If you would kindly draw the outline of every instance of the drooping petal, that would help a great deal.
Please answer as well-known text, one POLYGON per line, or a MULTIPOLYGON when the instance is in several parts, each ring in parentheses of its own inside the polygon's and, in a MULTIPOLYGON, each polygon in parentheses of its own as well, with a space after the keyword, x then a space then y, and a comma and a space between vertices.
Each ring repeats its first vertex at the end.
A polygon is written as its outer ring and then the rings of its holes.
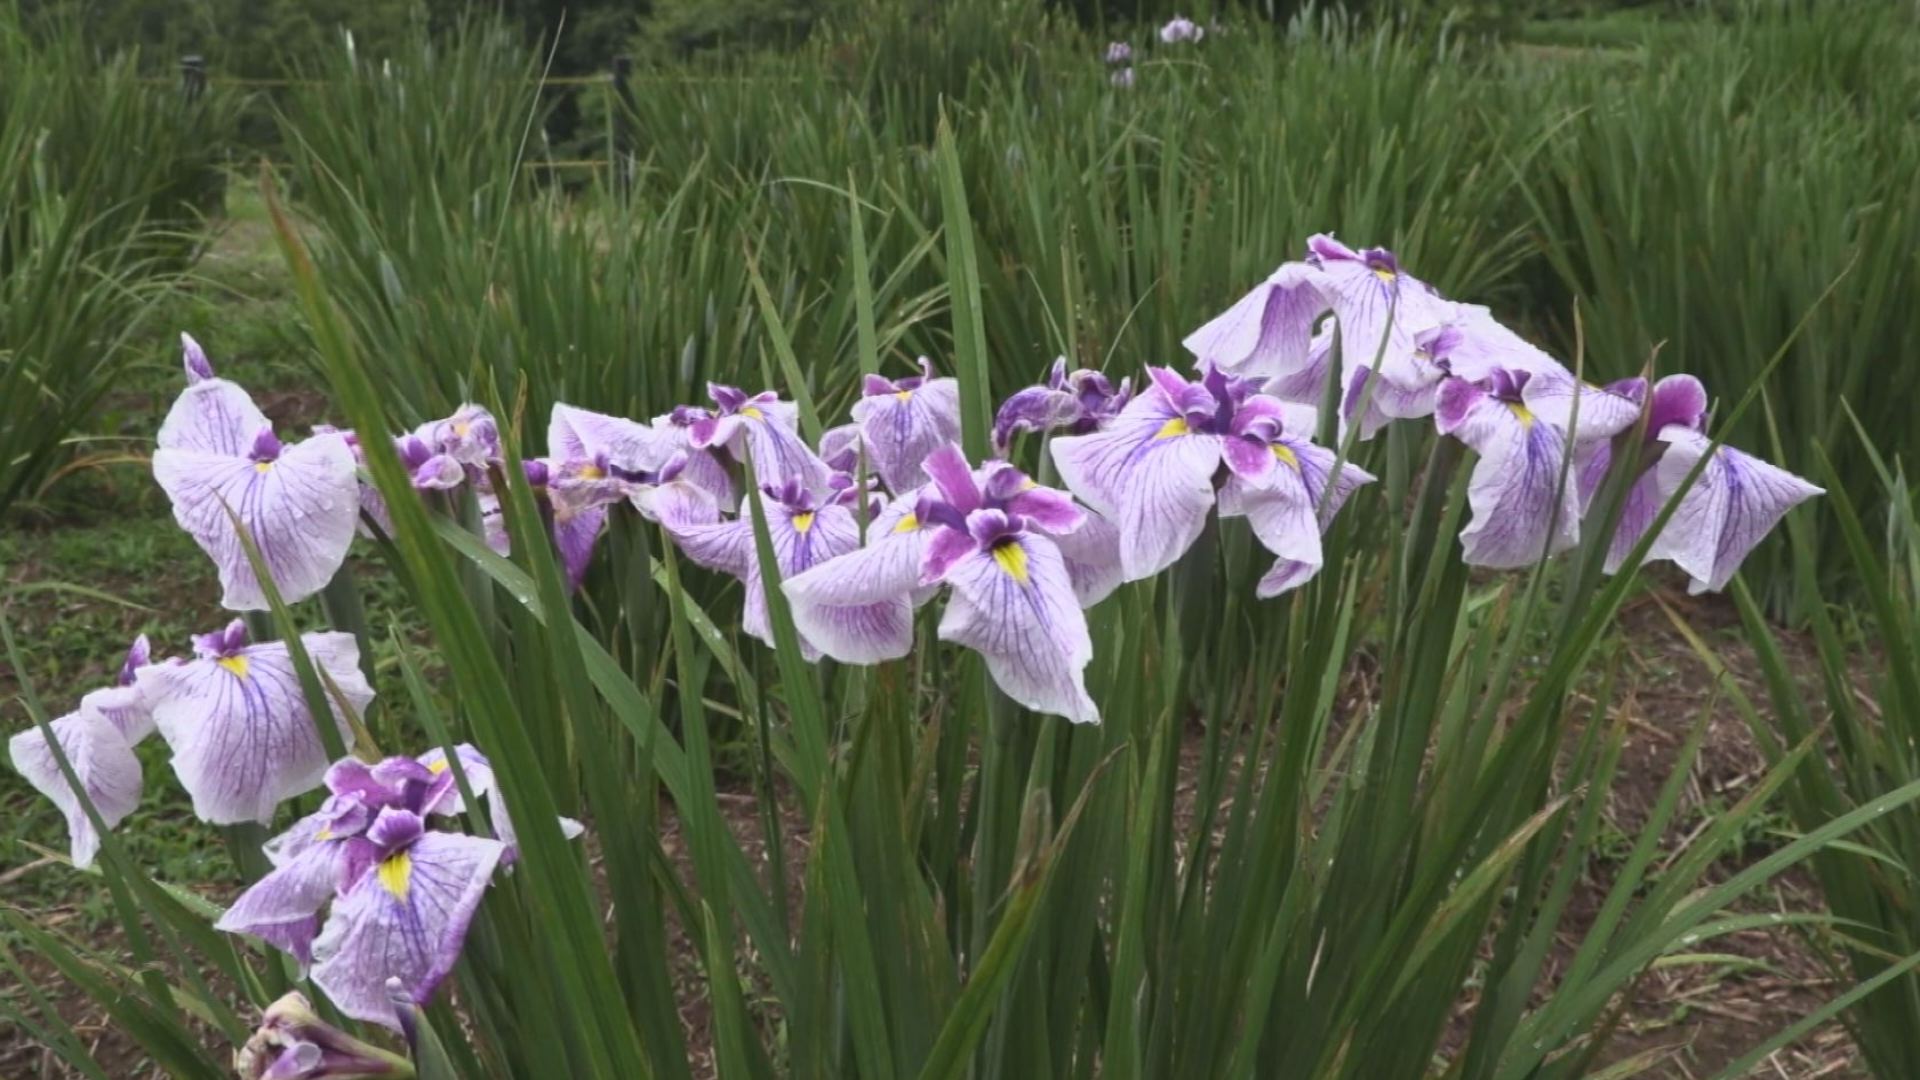
POLYGON ((1328 308, 1317 269, 1303 262, 1284 263, 1267 279, 1228 310, 1194 331, 1182 344, 1201 363, 1238 376, 1254 378, 1285 378, 1297 375, 1311 365, 1310 345, 1315 323, 1328 308))
POLYGON ((553 537, 570 589, 577 590, 583 580, 600 533, 605 523, 607 512, 603 506, 591 506, 562 512, 556 503, 552 529, 553 537))
POLYGON ((800 437, 794 427, 792 405, 776 401, 759 402, 744 406, 738 414, 694 422, 691 443, 696 450, 724 447, 737 459, 750 456, 759 484, 775 484, 795 479, 811 489, 825 487, 829 473, 826 465, 800 437))
POLYGON ((1434 413, 1442 378, 1437 369, 1426 368, 1431 379, 1411 388, 1375 376, 1368 367, 1353 368, 1341 414, 1340 437, 1344 440, 1349 424, 1360 424, 1360 437, 1363 441, 1372 439, 1380 429, 1395 420, 1423 418, 1434 413))
POLYGON ((945 579, 954 588, 938 630, 940 638, 979 651, 998 687, 1028 709, 1066 717, 1077 723, 1098 722, 1098 709, 1084 688, 1084 669, 1092 657, 1091 640, 1063 560, 1053 541, 1032 532, 1001 539, 991 551, 977 549, 953 565, 945 579))
POLYGON ((129 745, 136 745, 154 730, 151 711, 144 697, 134 685, 123 685, 104 688, 90 692, 81 698, 81 710, 95 712, 113 724, 129 745))
POLYGON ((1555 367, 1533 372, 1523 388, 1522 396, 1526 408, 1542 421, 1565 431, 1577 428, 1572 441, 1579 443, 1609 439, 1632 426, 1639 418, 1646 389, 1644 380, 1632 379, 1606 387, 1585 384, 1563 369, 1555 367))
POLYGON ((1126 581, 1140 580, 1174 563, 1198 538, 1214 500, 1212 478, 1221 461, 1221 436, 1192 431, 1159 387, 1135 399, 1105 431, 1056 439, 1051 444, 1054 458, 1063 480, 1076 496, 1110 520, 1119 529, 1121 564, 1126 581))
POLYGON ((951 378, 931 378, 917 388, 863 397, 851 408, 874 467, 890 491, 899 494, 928 482, 922 464, 927 456, 960 436, 958 381, 951 378))
POLYGON ((363 871, 373 847, 364 840, 328 839, 307 846, 296 856, 280 864, 243 892, 215 923, 215 929, 257 937, 293 955, 304 968, 313 962, 312 944, 320 929, 319 910, 353 882, 345 877, 351 866, 363 871), (355 859, 350 850, 357 845, 362 849, 361 858, 355 859))
MULTIPOLYGON (((1692 577, 1689 593, 1722 590, 1750 551, 1774 528, 1789 509, 1825 491, 1788 472, 1729 446, 1717 448, 1692 487, 1681 493, 1679 506, 1650 548, 1649 559, 1671 559, 1692 577)), ((1693 467, 1708 453, 1712 441, 1702 432, 1671 424, 1658 437, 1668 446, 1654 470, 1660 504, 1676 495, 1693 467)))
POLYGON ((1520 404, 1502 401, 1466 381, 1450 379, 1442 389, 1436 416, 1441 433, 1455 435, 1479 454, 1469 481, 1469 502, 1473 516, 1461 534, 1464 561, 1471 565, 1508 569, 1530 567, 1545 557, 1573 547, 1578 541, 1580 505, 1577 480, 1563 433, 1553 425, 1540 420, 1520 404))
POLYGON ((226 457, 246 457, 258 433, 272 426, 245 390, 230 381, 209 377, 188 386, 173 403, 156 437, 157 444, 161 449, 187 451, 226 457))
MULTIPOLYGON (((84 708, 50 723, 49 727, 77 777, 82 791, 110 830, 137 807, 142 789, 142 768, 130 745, 115 726, 97 712, 84 708)), ((13 768, 35 788, 52 801, 66 819, 70 840, 70 856, 75 866, 83 868, 92 865, 101 841, 39 726, 14 734, 8 742, 13 768)))
POLYGON ((1495 369, 1535 373, 1565 371, 1559 362, 1496 320, 1486 306, 1460 303, 1442 304, 1442 322, 1415 335, 1417 346, 1433 361, 1443 364, 1452 376, 1476 383, 1489 378, 1495 369))
POLYGON ((1342 463, 1337 477, 1333 474, 1337 453, 1301 439, 1288 439, 1274 444, 1268 451, 1277 465, 1265 484, 1255 484, 1238 477, 1229 480, 1219 495, 1221 517, 1246 517, 1262 545, 1277 557, 1273 567, 1260 579, 1255 592, 1259 598, 1270 598, 1305 583, 1318 572, 1323 562, 1321 537, 1352 493, 1375 477, 1349 463, 1342 463))
POLYGON ((1065 534, 1050 534, 1061 554, 1076 598, 1083 609, 1093 607, 1112 593, 1125 579, 1120 559, 1120 535, 1118 529, 1102 515, 1086 513, 1081 526, 1065 534))
POLYGON ((222 605, 233 610, 264 610, 268 603, 227 513, 231 509, 253 540, 284 599, 290 604, 316 593, 330 581, 343 562, 354 535, 360 508, 359 487, 352 453, 340 435, 320 435, 288 448, 276 460, 262 461, 205 451, 163 447, 153 455, 154 475, 172 502, 176 520, 214 561, 224 590, 222 605))
POLYGON ((314 947, 313 980, 345 1015, 398 1029, 398 1020, 386 988, 388 978, 398 978, 408 999, 424 1004, 456 963, 473 916, 507 847, 500 841, 441 832, 427 832, 409 847, 370 867, 335 905, 314 947))
MULTIPOLYGON (((151 666, 141 671, 137 684, 152 705, 154 721, 173 752, 172 763, 181 782, 192 797, 196 815, 210 823, 269 822, 280 802, 319 786, 329 763, 304 697, 286 644, 277 642, 249 646, 225 657, 151 666)), ((303 634, 302 642, 317 668, 337 686, 355 712, 363 711, 374 695, 360 669, 357 643, 350 633, 303 634)), ((351 736, 337 702, 331 702, 332 719, 344 739, 351 736)))
POLYGON ((1383 251, 1356 252, 1328 236, 1314 236, 1308 244, 1321 271, 1324 291, 1339 323, 1343 366, 1349 373, 1361 365, 1377 370, 1385 381, 1404 391, 1416 391, 1433 381, 1432 364, 1419 362, 1418 335, 1446 322, 1447 303, 1422 282, 1403 271, 1383 251))
POLYGON ((920 564, 930 530, 912 514, 910 504, 905 513, 884 513, 868 526, 868 544, 821 562, 782 580, 798 632, 828 656, 846 663, 874 663, 903 656, 912 648, 911 610, 925 593, 919 586, 920 564))
POLYGON ((652 471, 672 453, 661 445, 664 440, 654 429, 631 420, 556 402, 551 413, 547 436, 549 456, 563 463, 603 461, 614 467, 632 472, 652 471))

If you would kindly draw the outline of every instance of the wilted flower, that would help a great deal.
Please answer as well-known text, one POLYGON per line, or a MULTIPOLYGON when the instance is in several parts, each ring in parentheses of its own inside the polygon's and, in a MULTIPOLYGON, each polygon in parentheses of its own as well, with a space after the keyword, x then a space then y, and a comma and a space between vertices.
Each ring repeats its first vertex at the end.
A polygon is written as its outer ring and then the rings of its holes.
POLYGON ((1130 63, 1133 55, 1133 49, 1129 43, 1122 41, 1109 42, 1104 55, 1106 63, 1110 65, 1124 65, 1130 63))
POLYGON ((416 1075, 409 1059, 365 1042, 328 1025, 314 1013, 307 997, 294 990, 267 1007, 257 1030, 235 1054, 234 1065, 239 1080, 405 1080, 416 1075))
POLYGON ((829 471, 796 432, 797 408, 769 390, 750 397, 736 388, 710 383, 707 390, 720 410, 715 414, 693 420, 688 430, 692 449, 725 448, 737 459, 750 453, 756 476, 765 484, 791 478, 799 480, 810 489, 825 486, 829 471))
POLYGON ((854 403, 851 413, 872 466, 890 490, 897 494, 917 488, 928 482, 921 465, 927 455, 960 436, 958 381, 933 375, 931 362, 923 357, 919 359, 922 375, 893 380, 877 375, 864 376, 861 399, 854 403))
MULTIPOLYGON (((1069 488, 1090 506, 1109 517, 1119 531, 1121 565, 1125 580, 1141 580, 1173 564, 1197 540, 1216 501, 1215 478, 1223 463, 1231 474, 1256 487, 1274 482, 1276 459, 1284 469, 1297 467, 1307 439, 1284 422, 1285 411, 1280 400, 1252 392, 1250 383, 1210 370, 1200 382, 1191 382, 1167 368, 1148 368, 1153 383, 1099 433, 1053 441, 1054 460, 1069 488)), ((1338 488, 1372 479, 1357 469, 1332 481, 1338 488)), ((1275 552, 1289 558, 1297 544, 1275 552)), ((1243 506, 1236 491, 1235 509, 1243 506)))
POLYGON ((1017 433, 1029 430, 1047 432, 1064 429, 1070 434, 1089 434, 1121 412, 1132 396, 1131 379, 1122 379, 1117 390, 1100 371, 1082 368, 1068 373, 1065 356, 1055 360, 1045 383, 1018 391, 1003 402, 995 417, 992 439, 996 448, 1004 453, 1017 433))
POLYGON ((215 562, 224 591, 222 605, 233 610, 262 610, 268 606, 228 512, 252 538, 274 582, 288 602, 299 601, 325 587, 343 563, 358 521, 359 501, 354 455, 340 434, 321 434, 289 447, 275 437, 270 424, 241 387, 215 376, 201 346, 182 334, 189 385, 173 405, 158 434, 153 473, 172 503, 176 520, 215 562))
POLYGON ((1205 29, 1184 16, 1176 16, 1159 30, 1159 37, 1164 43, 1197 42, 1205 36, 1205 29))
MULTIPOLYGON (((175 660, 140 668, 135 685, 151 708, 153 720, 172 751, 172 766, 193 800, 196 816, 211 823, 270 822, 277 805, 320 784, 328 761, 285 642, 250 644, 244 623, 235 619, 226 629, 194 637, 196 660, 175 660)), ((300 641, 324 679, 330 680, 355 712, 363 711, 375 695, 360 670, 358 644, 350 633, 327 632, 303 634, 300 641)), ((337 701, 330 701, 333 722, 344 738, 349 737, 348 722, 337 701)))
MULTIPOLYGON (((469 924, 496 867, 512 859, 512 835, 487 760, 469 745, 455 748, 470 788, 490 801, 498 840, 427 829, 428 820, 462 812, 459 786, 443 752, 371 763, 345 758, 326 770, 329 797, 318 812, 303 818, 264 848, 275 867, 238 898, 216 924, 218 929, 258 937, 313 965, 312 978, 341 1010, 354 1018, 399 1026, 388 981, 397 977, 408 1000, 424 1003, 456 962, 469 924), (332 903, 323 927, 318 913, 332 903)), ((579 823, 562 819, 563 833, 579 835, 579 823)))
MULTIPOLYGON (((115 685, 85 694, 77 711, 52 721, 49 727, 72 768, 83 792, 109 830, 126 817, 138 804, 142 789, 142 768, 132 747, 152 731, 154 723, 145 697, 135 683, 135 672, 150 661, 148 640, 143 634, 133 643, 115 685)), ((35 788, 52 801, 65 817, 70 839, 70 858, 77 868, 91 866, 101 840, 38 726, 16 733, 8 742, 13 768, 35 788)))
MULTIPOLYGON (((1730 446, 1714 447, 1706 432, 1709 400, 1703 384, 1689 374, 1661 378, 1649 396, 1646 449, 1653 459, 1629 490, 1609 552, 1606 569, 1616 572, 1668 501, 1679 493, 1680 503, 1649 549, 1647 560, 1669 559, 1691 576, 1690 594, 1723 589, 1748 553, 1774 528, 1789 509, 1824 491, 1797 476, 1730 446), (1691 486, 1681 495, 1682 483, 1710 451, 1712 455, 1691 486)), ((1602 447, 1585 469, 1581 486, 1590 498, 1611 465, 1611 448, 1602 447)))

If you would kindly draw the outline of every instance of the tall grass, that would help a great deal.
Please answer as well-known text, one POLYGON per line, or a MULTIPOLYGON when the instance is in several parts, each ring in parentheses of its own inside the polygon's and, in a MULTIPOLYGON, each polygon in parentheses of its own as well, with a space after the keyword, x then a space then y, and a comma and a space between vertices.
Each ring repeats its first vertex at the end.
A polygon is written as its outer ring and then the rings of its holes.
POLYGON ((0 11, 0 211, 0 515, 37 489, 69 456, 69 441, 124 368, 155 290, 187 264, 196 245, 198 218, 222 150, 220 140, 232 103, 221 96, 188 104, 176 90, 143 84, 135 56, 101 62, 89 54, 76 26, 60 25, 41 37, 30 37, 10 4, 0 11))

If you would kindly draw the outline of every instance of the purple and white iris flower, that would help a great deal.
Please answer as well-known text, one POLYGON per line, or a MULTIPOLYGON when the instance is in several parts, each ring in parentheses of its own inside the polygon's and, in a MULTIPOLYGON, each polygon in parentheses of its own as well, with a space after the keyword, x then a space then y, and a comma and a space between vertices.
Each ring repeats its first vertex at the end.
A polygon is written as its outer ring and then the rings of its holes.
POLYGON ((1531 371, 1494 366, 1479 380, 1448 376, 1440 387, 1435 417, 1438 432, 1458 438, 1478 456, 1469 481, 1470 521, 1461 534, 1464 561, 1470 565, 1508 569, 1523 568, 1578 544, 1581 509, 1575 463, 1583 445, 1598 444, 1634 424, 1645 385, 1635 382, 1615 390, 1582 386, 1570 373, 1554 368, 1531 371), (1575 423, 1573 399, 1578 397, 1575 423))
POLYGON ((1109 77, 1110 84, 1118 89, 1129 90, 1135 86, 1137 80, 1136 69, 1130 65, 1112 71, 1109 77))
POLYGON ((1317 358, 1310 350, 1317 322, 1331 309, 1322 284, 1326 276, 1317 266, 1302 262, 1283 263, 1269 277, 1227 310, 1188 335, 1182 345, 1202 363, 1230 375, 1249 378, 1292 379, 1312 368, 1317 358))
POLYGON ((1104 56, 1107 65, 1118 66, 1130 64, 1133 56, 1133 49, 1129 43, 1122 41, 1113 41, 1107 46, 1104 56))
POLYGON ((229 509, 252 538, 279 591, 288 602, 301 600, 325 587, 343 563, 357 526, 360 500, 353 452, 339 433, 317 435, 294 445, 284 445, 244 389, 215 375, 205 353, 191 337, 182 335, 188 386, 174 403, 158 434, 152 471, 172 503, 176 520, 214 561, 224 590, 222 605, 233 610, 261 610, 269 606, 228 513, 229 509))
POLYGON ((307 997, 292 990, 265 1009, 260 1025, 235 1056, 234 1063, 238 1080, 369 1080, 380 1077, 415 1077, 415 1067, 406 1057, 365 1042, 331 1026, 314 1013, 307 997))
POLYGON ((1276 556, 1275 562, 1256 584, 1256 596, 1266 600, 1310 581, 1323 565, 1322 537, 1351 494, 1376 478, 1351 464, 1339 463, 1337 453, 1310 441, 1318 422, 1313 408, 1256 395, 1248 397, 1236 416, 1233 433, 1221 446, 1231 473, 1219 490, 1218 505, 1221 518, 1245 517, 1259 542, 1276 556))
MULTIPOLYGON (((1099 433, 1056 439, 1052 444, 1054 459, 1066 484, 1080 499, 1112 521, 1120 535, 1120 561, 1124 580, 1141 580, 1173 564, 1196 542, 1216 501, 1216 477, 1222 470, 1244 482, 1235 492, 1233 507, 1241 510, 1246 487, 1262 490, 1283 483, 1275 469, 1296 470, 1309 433, 1299 415, 1288 425, 1283 402, 1251 391, 1251 384, 1215 370, 1193 383, 1167 368, 1149 368, 1152 384, 1099 433)), ((1373 478, 1348 464, 1331 485, 1342 491, 1373 478)), ((1304 545, 1290 542, 1271 548, 1284 558, 1295 558, 1304 545)), ((1311 459, 1330 468, 1333 455, 1316 447, 1311 459)), ((1284 490, 1294 493, 1293 480, 1285 479, 1284 490)), ((1324 491, 1328 480, 1315 482, 1324 491)))
POLYGON ((863 378, 862 397, 852 405, 851 414, 871 465, 891 492, 899 495, 922 486, 928 481, 921 464, 930 453, 960 437, 960 406, 957 380, 934 376, 931 362, 924 356, 918 361, 923 374, 895 380, 871 374, 863 378))
MULTIPOLYGON (((649 493, 642 502, 693 562, 743 581, 746 591, 742 629, 764 642, 773 644, 767 599, 755 545, 750 503, 743 500, 737 518, 717 521, 705 493, 685 483, 663 486, 649 493)), ((777 567, 783 581, 860 546, 859 520, 850 505, 863 496, 844 483, 821 490, 811 489, 799 477, 762 485, 763 503, 777 567)), ((822 655, 860 657, 863 663, 904 655, 911 642, 912 607, 905 593, 837 607, 801 629, 802 652, 810 661, 822 655)), ((870 506, 868 516, 877 520, 881 509, 870 506)))
POLYGON ((1172 44, 1184 42, 1199 42, 1205 35, 1205 29, 1191 20, 1183 16, 1176 16, 1161 27, 1158 33, 1162 43, 1172 44))
POLYGON ((719 411, 692 420, 688 430, 690 448, 702 450, 725 448, 736 460, 750 455, 756 476, 766 483, 795 478, 812 490, 827 486, 829 469, 797 434, 797 406, 781 400, 772 390, 751 396, 733 387, 710 383, 707 388, 719 411))
POLYGON ((992 434, 995 448, 1004 454, 1017 434, 1023 431, 1051 432, 1061 430, 1073 435, 1092 433, 1121 412, 1133 396, 1131 378, 1122 379, 1117 389, 1098 370, 1078 369, 1069 373, 1065 356, 1056 358, 1044 383, 1022 389, 1005 400, 996 414, 992 434))
MULTIPOLYGON (((132 748, 154 729, 147 703, 135 683, 134 672, 149 662, 148 642, 144 635, 135 641, 115 685, 86 694, 75 712, 52 721, 49 725, 77 778, 87 801, 91 802, 107 828, 113 828, 137 807, 142 791, 142 768, 132 748)), ((65 818, 69 835, 71 860, 76 867, 90 867, 102 842, 81 801, 67 781, 40 727, 18 732, 8 742, 14 770, 54 803, 65 818)))
MULTIPOLYGON (((1675 375, 1660 379, 1649 396, 1644 469, 1627 493, 1605 568, 1617 572, 1668 501, 1679 495, 1679 504, 1647 552, 1647 560, 1671 560, 1690 576, 1690 594, 1723 590, 1747 555, 1793 507, 1824 490, 1787 471, 1726 445, 1714 448, 1707 432, 1709 401, 1705 387, 1691 375, 1675 375), (1709 458, 1691 487, 1682 492, 1681 487, 1703 458, 1709 458)), ((1582 494, 1591 499, 1611 467, 1611 448, 1603 445, 1582 470, 1582 494)))
MULTIPOLYGON (((464 810, 454 773, 440 749, 416 758, 396 757, 374 764, 347 757, 326 770, 327 801, 264 846, 274 868, 239 897, 216 924, 217 929, 259 937, 312 966, 312 978, 344 1013, 355 1018, 399 1027, 388 983, 398 978, 405 1001, 425 1003, 456 962, 471 919, 495 869, 514 859, 513 835, 487 759, 469 745, 455 748, 470 788, 490 804, 496 840, 426 828, 433 819, 455 816, 464 810), (320 912, 331 903, 323 925, 320 912)), ((580 824, 562 818, 563 834, 579 836, 580 824)))
MULTIPOLYGON (((196 659, 169 661, 144 667, 137 672, 135 687, 142 694, 163 739, 170 745, 175 772, 192 798, 196 816, 211 823, 270 822, 279 803, 317 787, 327 769, 327 757, 301 689, 290 652, 284 642, 249 644, 245 624, 236 619, 226 629, 194 637, 196 659)), ((300 640, 325 681, 329 678, 355 713, 363 711, 375 695, 359 668, 359 648, 351 633, 305 633, 300 640)), ((351 739, 348 720, 334 700, 329 719, 346 739, 351 739)))
POLYGON ((551 531, 570 585, 578 588, 611 505, 625 500, 640 506, 639 496, 649 487, 679 477, 689 457, 685 453, 665 450, 666 439, 656 430, 629 420, 558 403, 552 409, 548 432, 548 459, 528 463, 527 474, 534 487, 545 490, 551 511, 551 531))
POLYGON ((696 447, 693 440, 694 425, 713 416, 709 411, 695 406, 677 406, 668 413, 654 418, 650 425, 660 439, 659 450, 668 457, 677 452, 685 453, 687 460, 682 474, 685 479, 709 492, 718 505, 730 506, 738 503, 739 493, 727 465, 713 450, 696 447))

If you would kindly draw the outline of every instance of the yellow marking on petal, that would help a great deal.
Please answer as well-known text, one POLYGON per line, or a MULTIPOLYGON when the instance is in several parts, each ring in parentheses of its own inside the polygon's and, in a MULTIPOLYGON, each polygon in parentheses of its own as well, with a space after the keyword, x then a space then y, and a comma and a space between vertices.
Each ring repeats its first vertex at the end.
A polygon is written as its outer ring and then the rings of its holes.
POLYGON ((1393 270, 1381 267, 1372 268, 1374 274, 1380 281, 1391 283, 1396 279, 1397 275, 1393 270))
POLYGON ((243 655, 218 658, 216 664, 241 679, 247 678, 249 673, 249 662, 247 657, 243 655))
POLYGON ((1507 405, 1514 415, 1522 424, 1524 428, 1530 428, 1535 421, 1535 416, 1524 404, 1509 402, 1507 405))
POLYGON ((1024 585, 1029 581, 1027 553, 1018 542, 1009 540, 997 544, 992 550, 992 554, 999 567, 1017 582, 1024 585))
POLYGON ((897 534, 917 531, 921 526, 916 514, 909 512, 894 526, 892 532, 897 534))
POLYGON ((1301 469, 1296 455, 1290 448, 1282 444, 1276 443, 1271 446, 1272 452, 1276 459, 1297 471, 1301 469))
POLYGON ((912 390, 897 390, 893 395, 898 401, 905 402, 911 398, 912 394, 912 390))
POLYGON ((596 465, 588 465, 581 467, 578 476, 580 479, 591 480, 599 480, 605 478, 605 472, 596 465))
POLYGON ((406 852, 402 851, 381 862, 377 869, 378 880, 383 887, 397 899, 406 899, 409 891, 412 866, 410 855, 406 852))
POLYGON ((458 421, 453 426, 453 430, 456 437, 461 438, 467 437, 471 430, 469 422, 463 421, 458 421))
POLYGON ((272 468, 272 463, 268 461, 261 461, 255 463, 254 467, 257 473, 266 473, 272 468))
POLYGON ((1030 478, 1025 478, 1017 490, 1022 491, 1027 491, 1038 487, 1037 482, 1030 478))
POLYGON ((1190 429, 1184 417, 1175 417, 1165 422, 1158 430, 1155 435, 1155 439, 1167 439, 1189 434, 1190 429))
POLYGON ((751 419, 760 420, 764 420, 764 414, 758 407, 749 405, 741 410, 740 415, 751 419))
POLYGON ((441 758, 428 765, 429 773, 436 775, 446 772, 449 767, 449 763, 447 759, 441 758))
POLYGON ((315 839, 321 841, 326 841, 334 838, 334 834, 330 828, 324 828, 315 835, 315 839))
POLYGON ((815 514, 811 512, 803 512, 792 517, 791 522, 796 531, 803 534, 807 533, 814 524, 815 514))

